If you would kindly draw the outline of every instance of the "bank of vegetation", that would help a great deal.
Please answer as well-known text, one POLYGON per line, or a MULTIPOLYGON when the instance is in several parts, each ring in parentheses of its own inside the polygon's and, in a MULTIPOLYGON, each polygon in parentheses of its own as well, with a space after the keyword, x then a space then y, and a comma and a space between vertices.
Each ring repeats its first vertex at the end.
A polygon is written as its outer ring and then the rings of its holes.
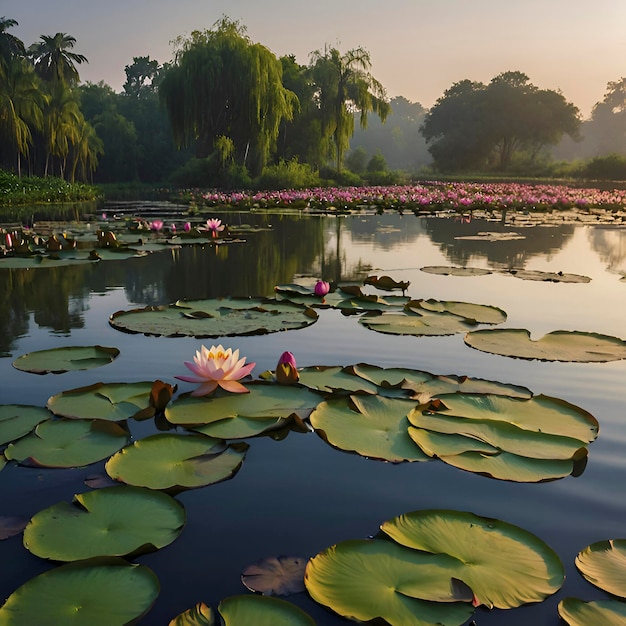
POLYGON ((626 181, 626 78, 609 83, 604 97, 596 104, 589 119, 583 120, 577 107, 556 90, 538 89, 522 71, 505 71, 486 84, 466 79, 451 85, 429 110, 401 96, 389 98, 383 85, 371 74, 371 57, 364 47, 343 51, 327 45, 311 53, 309 64, 300 65, 292 54, 277 58, 268 48, 249 39, 244 26, 225 17, 211 27, 177 39, 171 61, 161 64, 148 56, 136 57, 125 67, 126 81, 120 94, 104 83, 80 83, 79 68, 88 59, 73 50, 77 40, 65 33, 43 35, 28 47, 10 32, 17 22, 0 17, 0 136, 0 204, 5 205, 92 200, 103 194, 110 198, 166 197, 172 188, 236 189, 257 190, 343 186, 404 184, 415 180, 470 179, 601 181, 626 181))

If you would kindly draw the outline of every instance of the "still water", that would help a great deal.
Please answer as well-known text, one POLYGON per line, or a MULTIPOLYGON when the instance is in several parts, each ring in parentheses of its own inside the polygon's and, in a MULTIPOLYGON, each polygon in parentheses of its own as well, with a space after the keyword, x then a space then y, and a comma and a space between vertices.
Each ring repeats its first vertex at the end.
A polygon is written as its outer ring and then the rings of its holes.
MULTIPOLYGON (((246 236, 246 243, 160 252, 130 260, 101 262, 96 265, 0 271, 0 402, 43 405, 52 394, 94 383, 161 380, 173 383, 202 342, 191 338, 158 338, 120 333, 109 326, 108 317, 117 310, 220 296, 272 295, 274 286, 300 279, 357 280, 372 274, 409 282, 408 296, 495 305, 508 313, 504 327, 527 328, 535 339, 555 329, 589 331, 626 338, 626 250, 626 229, 573 224, 521 227, 480 220, 465 223, 446 218, 394 214, 337 216, 215 214, 225 222, 265 227, 246 236), (95 344, 120 348, 120 357, 103 368, 59 375, 36 376, 13 369, 12 360, 27 352, 63 346, 95 344), (586 285, 529 281, 498 271, 512 268, 583 274, 592 279, 586 285), (435 275, 420 270, 427 265, 461 265, 495 270, 490 275, 466 277, 435 275), (524 239, 491 242, 457 239, 480 231, 499 231, 520 233, 524 239)), ((407 367, 437 374, 457 374, 526 386, 535 393, 561 398, 592 413, 600 421, 600 438, 589 446, 589 462, 582 476, 538 484, 520 484, 493 480, 435 462, 392 465, 333 450, 315 434, 292 433, 280 442, 267 437, 253 438, 244 465, 232 480, 177 495, 187 510, 187 525, 172 545, 136 560, 154 569, 161 582, 161 595, 141 624, 162 625, 200 600, 214 607, 225 597, 246 592, 239 575, 247 565, 270 555, 312 556, 338 541, 374 535, 382 522, 404 512, 432 508, 454 509, 502 519, 535 533, 559 554, 568 574, 563 589, 543 603, 508 611, 478 609, 473 618, 477 625, 559 625, 556 605, 568 595, 591 601, 607 597, 580 577, 573 563, 577 553, 594 541, 626 537, 626 362, 586 364, 527 361, 481 353, 464 345, 462 334, 435 338, 397 337, 373 332, 335 310, 321 310, 319 320, 309 328, 262 336, 223 338, 203 341, 235 348, 256 364, 253 376, 273 368, 283 350, 294 352, 299 366, 368 363, 385 367, 407 367)), ((29 517, 43 508, 87 490, 82 480, 103 470, 103 463, 68 471, 7 466, 0 474, 0 514, 29 517)), ((0 598, 4 599, 27 579, 54 566, 26 552, 18 535, 0 543, 0 598)), ((289 598, 325 626, 348 624, 300 594, 289 598)), ((148 424, 130 424, 134 438, 148 434, 148 424)), ((179 392, 193 387, 179 382, 179 392)))

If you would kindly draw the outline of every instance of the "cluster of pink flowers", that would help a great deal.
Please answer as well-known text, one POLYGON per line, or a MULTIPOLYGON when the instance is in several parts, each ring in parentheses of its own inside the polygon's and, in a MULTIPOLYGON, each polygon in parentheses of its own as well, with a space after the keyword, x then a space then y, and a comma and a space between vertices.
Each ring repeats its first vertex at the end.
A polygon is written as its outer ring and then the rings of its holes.
POLYGON ((485 183, 441 182, 437 181, 411 185, 377 186, 330 188, 319 188, 243 193, 204 192, 192 195, 194 201, 200 205, 242 208, 261 207, 296 207, 312 209, 334 207, 339 209, 363 207, 429 210, 461 210, 482 209, 493 210, 516 209, 540 210, 596 207, 605 208, 623 207, 626 202, 626 191, 616 190, 604 191, 594 188, 581 188, 562 185, 537 185, 517 183, 485 183))

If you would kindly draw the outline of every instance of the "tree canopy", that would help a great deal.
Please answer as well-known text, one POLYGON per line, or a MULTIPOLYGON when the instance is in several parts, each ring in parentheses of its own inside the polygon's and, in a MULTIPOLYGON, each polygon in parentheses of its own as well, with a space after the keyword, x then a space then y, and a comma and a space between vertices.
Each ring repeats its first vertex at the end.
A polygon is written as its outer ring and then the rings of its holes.
POLYGON ((187 38, 180 38, 176 41, 178 49, 174 62, 164 76, 159 88, 160 97, 167 107, 175 141, 180 146, 195 145, 197 157, 205 157, 211 154, 216 137, 228 137, 234 142, 237 160, 254 172, 260 172, 267 161, 276 141, 281 120, 290 119, 297 104, 297 97, 283 86, 281 61, 267 48, 250 40, 238 22, 223 18, 211 30, 195 31, 187 38))
POLYGON ((480 169, 489 166, 505 171, 517 156, 523 151, 529 159, 533 160, 545 146, 556 144, 564 134, 577 138, 580 122, 578 109, 566 100, 560 92, 551 90, 541 90, 530 83, 527 75, 517 71, 509 71, 494 77, 488 85, 465 80, 453 84, 435 104, 425 117, 421 130, 429 145, 429 150, 436 166, 442 170, 480 169))

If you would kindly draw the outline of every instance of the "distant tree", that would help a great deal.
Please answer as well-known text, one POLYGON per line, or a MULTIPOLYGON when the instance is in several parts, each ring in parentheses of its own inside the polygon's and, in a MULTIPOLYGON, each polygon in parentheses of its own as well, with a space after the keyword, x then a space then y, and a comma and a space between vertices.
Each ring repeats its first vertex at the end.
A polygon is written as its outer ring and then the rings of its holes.
POLYGON ((67 85, 77 85, 80 79, 76 65, 88 62, 86 56, 69 51, 75 46, 76 38, 64 33, 57 33, 52 36, 40 35, 41 41, 32 44, 28 50, 28 54, 33 60, 36 73, 44 80, 50 82, 57 82, 67 85))
POLYGON ((409 172, 416 172, 431 161, 431 157, 427 149, 426 142, 420 131, 420 127, 426 114, 426 110, 421 104, 412 102, 401 96, 397 96, 390 101, 391 110, 384 124, 377 118, 373 118, 366 129, 357 128, 351 141, 351 146, 356 149, 361 148, 368 154, 374 154, 378 152, 384 156, 389 168, 396 170, 403 170, 409 172))
POLYGON ((17 21, 3 16, 0 19, 0 64, 7 66, 14 57, 21 57, 25 56, 26 52, 24 44, 21 40, 7 31, 11 28, 18 25, 17 21))
POLYGON ((331 137, 335 151, 335 161, 337 172, 341 171, 344 156, 349 147, 350 139, 354 132, 354 114, 359 113, 361 128, 367 128, 368 113, 375 112, 384 122, 390 110, 384 87, 370 74, 371 62, 369 52, 360 47, 348 51, 342 55, 336 48, 326 47, 323 51, 318 50, 311 53, 311 73, 316 88, 315 97, 321 119, 321 129, 323 136, 331 137))
POLYGON ((385 159, 383 155, 379 152, 370 158, 367 164, 366 169, 368 173, 380 172, 384 172, 388 170, 387 164, 385 159))
POLYGON ((444 170, 480 169, 492 165, 504 171, 509 167, 515 155, 524 152, 532 159, 547 145, 555 145, 564 134, 577 138, 580 124, 578 109, 564 98, 560 92, 551 90, 540 90, 529 82, 528 77, 523 72, 509 71, 494 77, 488 85, 465 80, 455 84, 444 93, 427 115, 422 126, 422 132, 427 141, 436 166, 444 170))
POLYGON ((2 155, 11 159, 11 170, 15 166, 18 176, 21 176, 21 162, 23 157, 28 157, 30 149, 33 144, 33 131, 42 129, 44 117, 43 112, 46 102, 46 97, 39 88, 37 79, 32 68, 24 58, 17 57, 13 59, 6 65, 0 68, 0 137, 2 137, 2 155))
POLYGON ((361 174, 365 172, 368 161, 368 153, 361 145, 353 150, 346 156, 345 165, 349 170, 357 174, 361 174))
POLYGON ((98 136, 102 141, 104 153, 99 160, 98 168, 94 176, 95 182, 129 182, 137 180, 138 143, 136 130, 133 124, 122 115, 109 108, 93 119, 93 124, 98 136))
POLYGON ((77 128, 77 132, 69 151, 68 180, 73 183, 78 178, 84 182, 93 182, 93 175, 98 165, 98 158, 104 154, 104 148, 102 140, 99 138, 95 129, 91 124, 84 119, 81 114, 77 128))
POLYGON ((124 66, 127 79, 123 86, 124 94, 138 98, 146 92, 155 93, 157 88, 154 82, 159 73, 160 67, 158 61, 152 59, 149 56, 133 57, 133 64, 124 66))
POLYGON ((247 166, 255 173, 260 173, 275 146, 281 121, 292 117, 297 101, 296 96, 282 85, 282 64, 269 49, 251 41, 240 24, 223 17, 211 30, 195 31, 187 38, 180 38, 176 41, 177 49, 174 62, 163 77, 159 87, 159 94, 168 111, 175 142, 179 146, 195 146, 197 157, 207 157, 212 150, 215 138, 219 136, 231 137, 235 145, 238 162, 247 166))

